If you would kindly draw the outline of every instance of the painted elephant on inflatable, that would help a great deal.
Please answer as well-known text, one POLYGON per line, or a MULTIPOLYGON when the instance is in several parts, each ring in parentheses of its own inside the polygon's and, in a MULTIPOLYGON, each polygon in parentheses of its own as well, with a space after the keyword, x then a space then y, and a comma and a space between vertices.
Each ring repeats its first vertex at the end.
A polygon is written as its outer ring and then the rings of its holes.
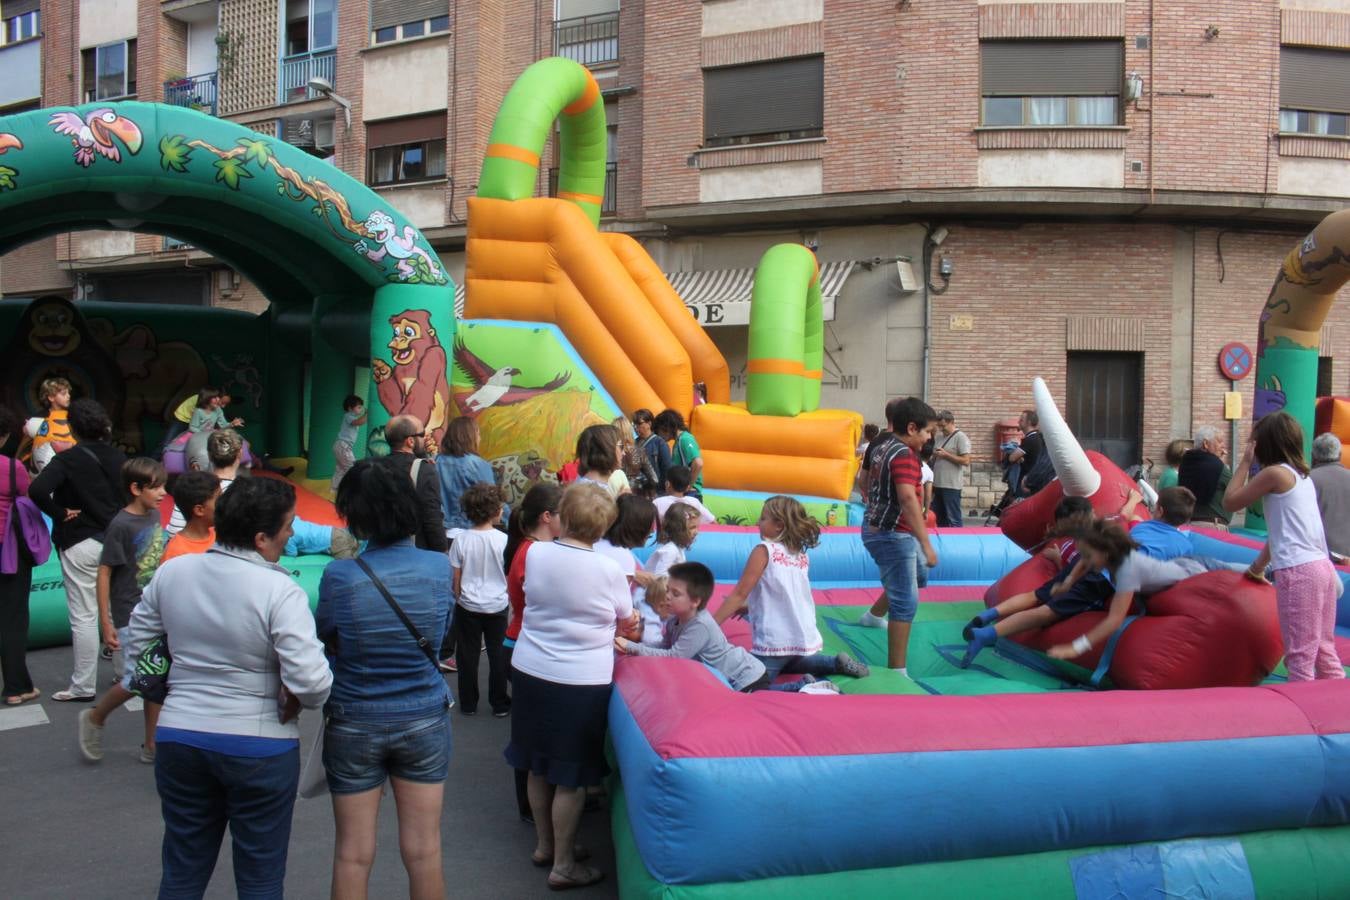
MULTIPOLYGON (((1238 572, 1216 571, 1196 575, 1146 599, 1145 614, 1129 621, 1116 642, 1106 672, 1113 687, 1134 689, 1170 689, 1254 685, 1269 675, 1283 656, 1273 587, 1250 581, 1238 572)), ((1116 514, 1135 486, 1134 481, 1104 455, 1083 450, 1067 426, 1043 381, 1037 378, 1033 387, 1041 431, 1057 477, 1046 488, 1006 510, 1000 522, 1003 533, 1033 556, 990 587, 984 601, 989 608, 1014 595, 1035 589, 1056 575, 1056 565, 1036 551, 1052 521, 1055 507, 1065 495, 1089 498, 1098 517, 1116 514)), ((1104 619, 1105 612, 1088 612, 1064 619, 1045 629, 1016 636, 1011 639, 1037 650, 1071 642, 1104 619)), ((1112 644, 1107 642, 1072 661, 1092 673, 1112 644)))

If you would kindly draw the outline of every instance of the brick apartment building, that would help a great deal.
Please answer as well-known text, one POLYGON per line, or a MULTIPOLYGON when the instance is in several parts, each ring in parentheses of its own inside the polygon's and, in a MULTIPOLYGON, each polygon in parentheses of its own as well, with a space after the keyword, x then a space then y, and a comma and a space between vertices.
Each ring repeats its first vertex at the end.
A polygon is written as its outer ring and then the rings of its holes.
MULTIPOLYGON (((1031 377, 1046 377, 1085 441, 1123 459, 1158 458, 1167 439, 1222 420, 1226 382, 1215 363, 1226 341, 1254 342, 1257 315, 1283 256, 1312 224, 1350 200, 1350 0, 1011 2, 1004 0, 533 0, 0 0, 0 112, 127 97, 195 106, 311 150, 368 183, 425 230, 455 276, 463 271, 464 221, 494 114, 510 82, 531 61, 557 52, 592 67, 603 89, 611 136, 603 227, 630 232, 647 246, 731 361, 734 381, 744 363, 750 268, 773 242, 807 241, 828 264, 826 402, 878 417, 886 397, 914 392, 955 411, 983 456, 994 453, 994 424, 1028 404, 1031 377)), ((92 230, 37 242, 0 258, 0 293, 265 307, 266 299, 225 265, 162 236, 92 230)), ((1322 392, 1350 394, 1350 297, 1342 299, 1323 335, 1322 392)))

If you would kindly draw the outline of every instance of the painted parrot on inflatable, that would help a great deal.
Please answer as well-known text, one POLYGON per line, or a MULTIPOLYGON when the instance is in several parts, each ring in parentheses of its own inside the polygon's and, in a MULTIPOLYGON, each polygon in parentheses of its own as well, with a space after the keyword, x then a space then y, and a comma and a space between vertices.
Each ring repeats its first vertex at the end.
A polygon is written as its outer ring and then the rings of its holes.
MULTIPOLYGON (((1092 673, 1107 655, 1104 673, 1115 688, 1166 689, 1254 685, 1269 675, 1283 656, 1273 587, 1248 580, 1239 572, 1213 571, 1194 576, 1142 601, 1145 614, 1130 617, 1114 638, 1071 661, 1092 673)), ((1082 449, 1061 415, 1044 381, 1036 378, 1033 389, 1042 434, 1057 476, 1047 487, 1005 511, 1000 526, 1007 537, 1034 555, 990 587, 984 601, 989 608, 1017 594, 1034 590, 1055 576, 1058 566, 1036 551, 1053 521, 1054 509, 1065 495, 1088 498, 1097 516, 1115 515, 1136 486, 1134 481, 1104 455, 1082 449)), ((1074 641, 1103 619, 1105 612, 1085 612, 1059 621, 1044 629, 1011 638, 1038 651, 1074 641)))

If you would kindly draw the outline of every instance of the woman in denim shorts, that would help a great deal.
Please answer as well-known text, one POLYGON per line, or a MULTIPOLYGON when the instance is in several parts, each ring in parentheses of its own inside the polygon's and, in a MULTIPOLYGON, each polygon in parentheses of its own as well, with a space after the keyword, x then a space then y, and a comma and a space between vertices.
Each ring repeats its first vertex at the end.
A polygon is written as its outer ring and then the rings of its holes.
MULTIPOLYGON (((355 560, 334 560, 323 573, 315 616, 319 637, 327 646, 335 678, 328 704, 323 756, 336 822, 333 885, 344 885, 345 896, 365 896, 376 847, 376 825, 383 784, 390 778, 399 815, 401 852, 413 898, 444 896, 440 832, 443 794, 450 752, 449 691, 442 674, 429 659, 375 585, 355 560)), ((418 500, 412 483, 386 459, 358 461, 340 483, 335 504, 354 536, 369 543, 360 557, 383 583, 421 635, 435 648, 446 633, 451 601, 445 554, 415 548, 413 537, 419 527, 418 500)))

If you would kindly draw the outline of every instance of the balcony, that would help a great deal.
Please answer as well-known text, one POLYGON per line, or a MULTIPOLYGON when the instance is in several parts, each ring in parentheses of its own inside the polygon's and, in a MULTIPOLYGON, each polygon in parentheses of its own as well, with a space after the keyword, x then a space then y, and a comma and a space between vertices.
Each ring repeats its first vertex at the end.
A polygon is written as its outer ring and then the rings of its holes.
POLYGON ((561 20, 554 23, 554 54, 570 59, 588 67, 616 64, 618 60, 619 13, 615 11, 606 13, 561 20))
POLYGON ((217 115, 217 73, 214 72, 170 81, 164 83, 164 103, 191 108, 213 115, 217 115))
POLYGON ((0 46, 0 107, 41 98, 42 77, 41 38, 34 38, 0 46))
MULTIPOLYGON (((609 161, 606 165, 606 172, 604 190, 601 208, 601 216, 612 216, 617 214, 617 164, 609 161)), ((558 193, 559 168, 554 167, 549 169, 548 193, 550 197, 556 197, 558 193)))
POLYGON ((325 78, 330 84, 334 84, 335 60, 335 49, 329 49, 283 57, 281 67, 280 90, 279 103, 299 102, 319 97, 319 94, 308 87, 309 81, 316 77, 325 78))

